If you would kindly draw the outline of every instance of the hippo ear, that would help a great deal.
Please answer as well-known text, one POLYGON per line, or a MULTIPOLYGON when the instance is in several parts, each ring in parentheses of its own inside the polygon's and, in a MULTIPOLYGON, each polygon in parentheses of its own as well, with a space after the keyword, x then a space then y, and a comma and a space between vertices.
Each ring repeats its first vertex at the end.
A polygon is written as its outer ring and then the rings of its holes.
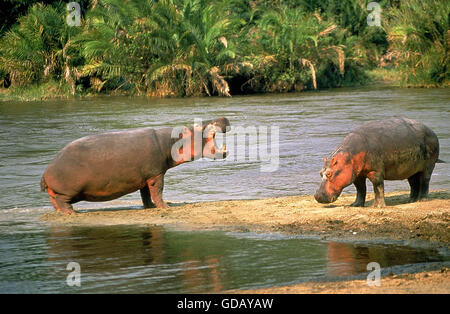
POLYGON ((222 131, 222 132, 227 133, 225 132, 229 131, 230 125, 230 123, 228 119, 224 117, 219 117, 221 118, 217 119, 217 122, 222 131))

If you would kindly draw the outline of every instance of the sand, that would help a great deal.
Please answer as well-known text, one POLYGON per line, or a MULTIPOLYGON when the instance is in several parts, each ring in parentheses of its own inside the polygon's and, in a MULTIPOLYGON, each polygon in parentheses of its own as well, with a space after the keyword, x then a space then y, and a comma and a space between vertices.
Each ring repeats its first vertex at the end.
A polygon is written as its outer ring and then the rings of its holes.
POLYGON ((450 268, 443 267, 441 270, 408 274, 393 275, 381 278, 380 282, 380 286, 369 286, 366 280, 354 280, 334 282, 308 282, 302 284, 254 290, 236 291, 228 291, 232 293, 271 294, 365 294, 448 294, 450 291, 450 268))

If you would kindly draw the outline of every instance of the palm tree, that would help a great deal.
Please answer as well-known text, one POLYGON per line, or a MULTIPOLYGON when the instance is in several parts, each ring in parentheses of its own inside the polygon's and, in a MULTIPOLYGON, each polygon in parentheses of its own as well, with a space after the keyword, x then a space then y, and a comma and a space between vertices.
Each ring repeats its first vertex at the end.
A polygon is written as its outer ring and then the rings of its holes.
POLYGON ((129 1, 125 2, 120 0, 102 0, 93 2, 91 8, 86 15, 84 30, 72 42, 81 49, 81 53, 85 60, 85 64, 79 69, 82 75, 90 78, 94 89, 98 92, 107 81, 112 87, 117 88, 129 83, 139 90, 139 74, 145 60, 139 55, 145 47, 145 43, 141 43, 136 40, 137 35, 145 31, 146 26, 141 19, 149 12, 154 1, 129 1))
POLYGON ((228 72, 235 71, 239 68, 235 52, 235 45, 231 37, 232 31, 240 21, 231 18, 224 10, 224 2, 211 5, 208 1, 200 0, 187 0, 174 3, 162 1, 155 6, 152 16, 159 26, 155 29, 156 38, 161 39, 165 44, 165 57, 159 59, 147 74, 147 85, 153 86, 152 91, 161 91, 161 85, 169 90, 181 85, 183 87, 182 94, 189 96, 204 93, 208 95, 217 94, 221 96, 230 96, 228 83, 223 75, 228 72), (171 12, 169 21, 166 12, 171 12), (161 32, 167 36, 159 36, 161 32))
POLYGON ((301 8, 291 8, 283 6, 276 9, 265 12, 257 23, 254 31, 249 31, 250 37, 249 42, 253 43, 252 50, 257 53, 250 54, 250 61, 255 67, 255 75, 249 84, 263 84, 263 90, 275 91, 303 90, 307 85, 314 89, 318 89, 318 84, 326 66, 334 65, 343 77, 345 70, 345 58, 344 45, 332 35, 337 31, 338 26, 331 21, 326 21, 318 14, 307 13, 301 8))
POLYGON ((164 96, 196 95, 200 94, 230 96, 228 84, 222 74, 231 69, 235 61, 235 47, 229 35, 234 23, 223 11, 220 3, 211 4, 203 0, 195 0, 173 1, 169 0, 155 1, 144 1, 130 0, 125 4, 120 0, 99 0, 87 15, 85 31, 75 40, 82 48, 82 52, 87 62, 82 69, 82 74, 95 79, 97 90, 101 89, 107 82, 122 86, 126 84, 134 86, 138 93, 145 93, 149 95, 164 96))
POLYGON ((3 69, 10 74, 11 85, 26 85, 32 83, 37 83, 52 79, 58 80, 63 78, 70 86, 73 94, 75 91, 75 80, 77 76, 75 65, 78 61, 76 52, 68 48, 71 39, 80 30, 68 26, 65 22, 65 7, 61 5, 57 6, 47 6, 39 3, 34 5, 29 9, 28 14, 19 19, 19 23, 4 35, 1 40, 0 57, 3 64, 3 69))

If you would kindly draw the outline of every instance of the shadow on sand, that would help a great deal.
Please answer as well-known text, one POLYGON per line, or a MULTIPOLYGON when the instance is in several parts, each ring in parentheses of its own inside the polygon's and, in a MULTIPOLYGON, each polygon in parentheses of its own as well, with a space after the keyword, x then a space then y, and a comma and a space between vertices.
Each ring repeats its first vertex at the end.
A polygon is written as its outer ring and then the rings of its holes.
MULTIPOLYGON (((140 210, 144 211, 149 210, 160 210, 160 208, 149 208, 145 209, 142 205, 121 205, 119 206, 115 206, 100 208, 84 208, 76 209, 74 210, 78 213, 84 213, 105 212, 127 211, 133 211, 140 210)), ((174 203, 172 202, 166 202, 170 209, 170 207, 175 207, 184 206, 190 204, 195 204, 196 202, 189 203, 187 202, 178 202, 174 203)))
MULTIPOLYGON (((405 194, 397 195, 385 196, 385 200, 386 206, 392 206, 411 203, 409 199, 409 193, 403 193, 405 194)), ((430 192, 427 198, 417 202, 424 202, 435 199, 447 200, 450 199, 450 194, 446 191, 434 191, 430 192)), ((368 193, 364 207, 372 207, 374 202, 374 197, 373 193, 368 193)), ((346 207, 350 207, 349 204, 341 205, 343 204, 331 204, 323 206, 325 208, 334 208, 342 206, 346 207)))

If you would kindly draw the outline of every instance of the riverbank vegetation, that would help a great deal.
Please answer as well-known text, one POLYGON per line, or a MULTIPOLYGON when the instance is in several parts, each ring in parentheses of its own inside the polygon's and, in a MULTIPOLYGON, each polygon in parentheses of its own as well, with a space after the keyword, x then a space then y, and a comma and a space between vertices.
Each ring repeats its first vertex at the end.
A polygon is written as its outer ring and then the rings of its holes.
POLYGON ((192 96, 209 95, 228 96, 238 94, 299 91, 344 86, 351 86, 369 83, 374 75, 381 79, 394 73, 402 86, 448 86, 449 78, 448 72, 450 35, 449 24, 449 1, 391 1, 383 0, 378 2, 381 9, 380 26, 369 26, 367 21, 368 15, 376 12, 368 10, 367 1, 313 0, 294 1, 290 0, 252 1, 222 0, 217 1, 197 0, 88 0, 80 1, 80 26, 69 26, 67 15, 79 13, 67 11, 66 3, 57 1, 11 1, 6 1, 10 11, 0 28, 0 86, 4 95, 31 98, 97 94, 101 93, 158 96, 192 96))

